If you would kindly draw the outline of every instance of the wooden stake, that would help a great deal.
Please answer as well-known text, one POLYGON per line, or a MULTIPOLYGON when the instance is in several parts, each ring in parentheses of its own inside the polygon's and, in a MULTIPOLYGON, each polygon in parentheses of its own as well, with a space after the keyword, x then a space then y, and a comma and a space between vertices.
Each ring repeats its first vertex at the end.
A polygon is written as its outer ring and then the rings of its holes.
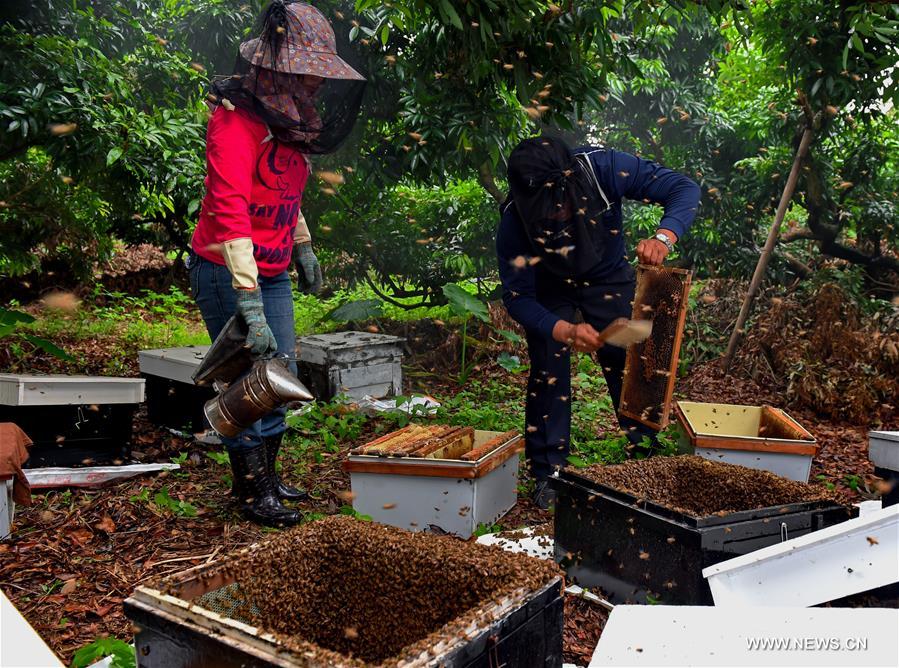
POLYGON ((798 148, 771 227, 764 247, 761 253, 747 293, 733 331, 730 338, 724 360, 725 373, 729 373, 743 328, 749 315, 753 301, 763 279, 779 235, 780 229, 797 183, 801 164, 808 150, 813 133, 811 128, 807 127, 804 131, 798 148))

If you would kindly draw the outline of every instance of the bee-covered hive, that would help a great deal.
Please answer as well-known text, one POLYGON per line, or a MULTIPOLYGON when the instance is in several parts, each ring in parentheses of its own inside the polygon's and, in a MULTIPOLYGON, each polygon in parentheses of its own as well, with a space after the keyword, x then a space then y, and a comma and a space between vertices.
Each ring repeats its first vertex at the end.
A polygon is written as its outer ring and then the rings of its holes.
MULTIPOLYGON (((423 657, 436 658, 475 629, 489 627, 509 601, 548 587, 561 573, 554 564, 484 546, 430 534, 413 533, 347 517, 332 517, 293 529, 228 558, 197 576, 219 586, 191 599, 193 604, 255 626, 261 635, 268 633, 276 638, 278 647, 308 660, 300 665, 341 666, 419 665, 423 657)), ((157 584, 158 589, 176 598, 185 596, 185 582, 177 577, 157 584)))
POLYGON ((553 484, 558 493, 554 524, 554 556, 572 580, 585 587, 600 587, 613 602, 663 602, 667 604, 707 605, 712 603, 710 590, 702 575, 703 568, 849 519, 854 513, 824 489, 782 478, 765 471, 707 460, 695 455, 632 460, 623 464, 562 471, 553 484))
POLYGON ((835 495, 827 490, 783 478, 769 472, 708 460, 692 454, 672 457, 656 457, 609 466, 598 465, 579 470, 580 475, 601 485, 622 491, 694 517, 699 517, 801 503, 836 500, 835 495))

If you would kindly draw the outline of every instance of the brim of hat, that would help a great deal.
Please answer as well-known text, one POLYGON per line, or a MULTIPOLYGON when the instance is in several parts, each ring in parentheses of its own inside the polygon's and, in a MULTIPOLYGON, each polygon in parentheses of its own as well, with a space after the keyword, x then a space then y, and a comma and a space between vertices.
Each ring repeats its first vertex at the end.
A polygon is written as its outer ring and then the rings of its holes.
POLYGON ((341 58, 335 54, 309 51, 308 56, 301 61, 289 63, 287 69, 273 66, 270 50, 259 50, 260 40, 256 38, 245 42, 240 45, 240 54, 243 59, 255 66, 276 71, 283 73, 312 75, 330 79, 353 80, 365 81, 365 77, 357 71, 341 58))

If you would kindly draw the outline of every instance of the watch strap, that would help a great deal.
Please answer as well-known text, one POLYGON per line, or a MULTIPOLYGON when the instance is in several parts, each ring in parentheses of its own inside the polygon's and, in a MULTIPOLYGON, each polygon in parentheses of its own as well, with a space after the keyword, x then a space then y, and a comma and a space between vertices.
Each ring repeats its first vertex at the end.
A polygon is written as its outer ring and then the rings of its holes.
POLYGON ((673 252, 674 248, 674 244, 668 236, 663 233, 658 233, 653 237, 665 244, 669 252, 673 252))

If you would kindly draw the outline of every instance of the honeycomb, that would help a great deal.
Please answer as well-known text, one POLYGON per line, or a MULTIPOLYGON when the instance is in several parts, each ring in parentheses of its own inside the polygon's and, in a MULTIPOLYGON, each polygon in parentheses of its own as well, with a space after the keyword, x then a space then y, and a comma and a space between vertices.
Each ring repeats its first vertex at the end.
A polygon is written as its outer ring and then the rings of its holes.
POLYGON ((620 407, 621 412, 654 428, 662 428, 667 424, 677 367, 681 337, 683 330, 691 274, 687 271, 673 268, 640 266, 638 272, 632 319, 653 320, 652 332, 644 342, 632 345, 628 348, 620 407))

